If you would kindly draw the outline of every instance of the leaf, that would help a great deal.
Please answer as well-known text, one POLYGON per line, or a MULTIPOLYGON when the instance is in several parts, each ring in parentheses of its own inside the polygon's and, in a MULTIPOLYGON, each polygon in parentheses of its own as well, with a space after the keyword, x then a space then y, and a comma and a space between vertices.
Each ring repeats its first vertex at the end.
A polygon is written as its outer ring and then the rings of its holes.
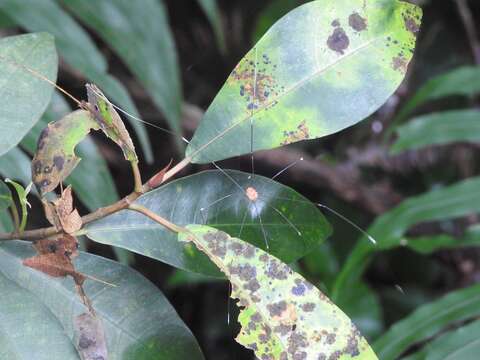
POLYGON ((357 282, 371 261, 375 252, 388 250, 402 245, 403 236, 411 226, 428 221, 440 221, 454 218, 478 212, 478 205, 480 201, 480 177, 468 179, 440 189, 436 189, 420 195, 406 199, 398 206, 376 219, 366 231, 378 241, 375 247, 364 237, 360 238, 348 258, 337 277, 331 295, 334 300, 346 295, 346 291, 357 282))
POLYGON ((56 201, 50 202, 44 201, 45 212, 50 223, 60 230, 68 234, 72 234, 81 229, 82 225, 82 220, 77 210, 73 206, 72 189, 69 185, 62 193, 61 198, 54 200, 56 201))
POLYGON ((207 111, 186 151, 187 157, 192 157, 194 163, 204 163, 227 158, 263 149, 270 149, 302 140, 318 138, 337 132, 360 121, 378 109, 395 90, 403 79, 413 52, 421 15, 421 9, 405 2, 376 0, 368 1, 368 7, 363 0, 348 0, 344 1, 312 1, 292 11, 276 23, 245 56, 235 68, 207 111))
POLYGON ((82 110, 76 110, 59 120, 49 124, 42 132, 38 140, 37 150, 32 161, 32 179, 38 190, 42 194, 52 191, 72 172, 80 160, 76 155, 74 150, 77 144, 84 139, 91 129, 98 129, 98 125, 92 118, 89 112, 82 110))
POLYGON ((86 87, 87 88, 88 104, 90 111, 101 130, 122 149, 126 160, 133 162, 138 162, 138 160, 134 145, 126 128, 123 122, 115 109, 102 92, 93 84, 87 84, 86 87))
POLYGON ((433 236, 426 236, 411 238, 406 238, 402 239, 401 244, 417 252, 424 254, 430 254, 436 251, 444 249, 467 247, 476 247, 480 245, 480 226, 472 226, 466 230, 465 234, 458 238, 457 238, 444 234, 433 236))
MULTIPOLYGON (((161 359, 182 360, 188 358, 192 360, 204 359, 195 339, 164 296, 155 286, 132 269, 114 262, 91 254, 81 253, 75 261, 76 269, 80 272, 93 275, 100 279, 117 286, 109 286, 101 282, 87 280, 84 285, 85 291, 92 302, 97 315, 104 325, 110 359, 128 358, 133 359, 161 359)), ((0 273, 27 290, 36 297, 36 301, 44 304, 62 325, 65 335, 73 342, 75 338, 74 327, 77 316, 84 313, 86 309, 76 294, 73 282, 67 278, 53 278, 22 265, 22 260, 33 255, 32 247, 24 242, 14 241, 0 244, 0 273)), ((44 351, 51 351, 51 344, 43 344, 44 351)), ((27 358, 37 358, 33 355, 27 358)), ((65 356, 66 360, 72 359, 65 356)))
POLYGON ((62 326, 49 309, 32 293, 24 289, 0 273, 0 294, 8 294, 8 296, 0 296, 0 359, 65 360, 79 359, 77 353, 70 340, 66 335, 62 326))
POLYGON ((349 318, 324 295, 302 277, 273 256, 237 238, 232 238, 226 233, 207 226, 189 225, 186 232, 179 233, 179 241, 192 242, 212 260, 227 277, 232 284, 232 298, 238 299, 241 309, 239 320, 242 327, 236 339, 242 345, 254 351, 257 358, 281 359, 316 359, 339 358, 378 359, 349 318))
POLYGON ((11 218, 9 214, 5 212, 0 212, 0 231, 7 232, 11 232, 14 230, 14 226, 11 218))
MULTIPOLYGON (((106 42, 110 45, 147 90, 156 104, 162 111, 168 123, 175 133, 179 135, 176 139, 180 149, 183 149, 183 145, 180 141, 181 128, 180 123, 182 95, 178 62, 173 38, 168 25, 167 12, 163 3, 153 0, 134 2, 127 0, 105 0, 99 3, 79 0, 61 2, 106 42)), ((102 84, 98 84, 101 88, 106 89, 102 84)))
POLYGON ((21 222, 20 223, 19 230, 21 233, 25 229, 27 221, 28 213, 27 204, 30 208, 30 205, 27 200, 27 197, 30 192, 32 186, 32 182, 26 187, 25 188, 20 184, 16 182, 9 179, 5 179, 5 182, 10 184, 13 186, 17 193, 21 208, 22 212, 21 222))
POLYGON ((397 122, 405 118, 417 108, 426 102, 450 96, 466 96, 471 97, 480 92, 480 66, 464 66, 452 70, 444 74, 432 78, 425 83, 406 104, 402 107, 393 121, 397 122))
POLYGON ((2 91, 2 98, 0 109, 0 155, 4 154, 17 145, 23 137, 37 122, 49 103, 53 89, 48 83, 33 76, 21 67, 25 66, 55 82, 57 71, 57 56, 52 35, 44 33, 37 33, 4 38, 0 40, 0 60, 2 64, 0 68, 0 91, 2 91))
POLYGON ((473 360, 477 359, 480 351, 480 343, 479 339, 480 335, 480 321, 476 321, 444 334, 425 346, 422 350, 418 351, 412 355, 402 359, 403 360, 440 360, 451 359, 473 360))
POLYGON ((216 0, 197 0, 198 4, 202 9, 209 21, 213 29, 216 38, 217 44, 221 52, 224 54, 227 53, 226 44, 220 11, 216 0))
POLYGON ((1 212, 9 208, 13 202, 12 194, 11 194, 10 190, 6 184, 2 181, 0 181, 0 212, 1 212))
MULTIPOLYGON (((136 203, 144 206, 175 224, 184 225, 191 223, 209 224, 234 235, 240 234, 253 244, 265 248, 267 242, 269 246, 268 251, 288 263, 295 261, 317 247, 330 233, 330 227, 317 207, 295 191, 272 180, 256 175, 252 179, 250 174, 229 170, 225 174, 218 171, 206 171, 171 182, 142 196, 136 203), (256 188, 259 197, 256 203, 249 202, 243 189, 256 188)), ((191 245, 178 243, 175 235, 160 225, 133 211, 125 210, 86 225, 83 230, 88 237, 97 242, 122 247, 140 254, 151 257, 182 269, 218 276, 218 271, 208 259, 191 245)))
POLYGON ((401 126, 396 129, 398 136, 396 142, 392 145, 391 150, 394 155, 406 150, 413 150, 432 145, 441 145, 456 142, 480 142, 480 110, 471 110, 463 110, 434 113, 417 117, 412 119, 406 124, 401 126))
POLYGON ((76 348, 79 350, 82 360, 87 360, 108 359, 105 336, 103 327, 99 319, 88 313, 85 313, 78 316, 75 320, 75 328, 77 332, 76 348))
MULTIPOLYGON (((116 191, 115 184, 109 170, 106 162, 90 136, 88 136, 77 145, 75 151, 82 160, 66 180, 65 182, 72 185, 76 195, 79 199, 88 209, 92 211, 100 207, 106 206, 113 203, 118 200, 118 195, 116 191), (93 187, 97 190, 94 192, 90 191, 93 187)), ((35 153, 37 144, 42 130, 51 122, 60 119, 71 112, 70 108, 64 98, 57 93, 54 93, 51 103, 41 119, 22 141, 21 145, 32 155, 35 153)), ((30 161, 27 165, 29 177, 30 179, 30 161)), ((8 175, 10 177, 15 178, 14 176, 8 175)))
MULTIPOLYGON (((480 285, 476 285, 465 289, 455 291, 429 304, 424 305, 417 309, 409 316, 393 325, 388 331, 373 344, 373 346, 379 358, 383 360, 392 360, 396 359, 406 350, 411 346, 417 343, 427 340, 448 326, 454 323, 459 323, 474 316, 478 316, 480 312, 480 285)), ((460 357, 457 359, 464 359, 460 357)))
MULTIPOLYGON (((20 2, 13 0, 3 0, 0 7, 12 20, 29 31, 46 31, 55 37, 57 49, 67 63, 76 70, 85 75, 90 81, 94 82, 105 91, 108 96, 126 111, 134 116, 139 117, 138 111, 125 88, 120 82, 107 73, 108 64, 87 33, 53 0, 38 1, 34 0, 24 0, 20 2)), ((144 124, 129 118, 131 125, 137 134, 148 162, 154 161, 149 139, 144 124)), ((34 98, 30 95, 29 100, 34 98)))

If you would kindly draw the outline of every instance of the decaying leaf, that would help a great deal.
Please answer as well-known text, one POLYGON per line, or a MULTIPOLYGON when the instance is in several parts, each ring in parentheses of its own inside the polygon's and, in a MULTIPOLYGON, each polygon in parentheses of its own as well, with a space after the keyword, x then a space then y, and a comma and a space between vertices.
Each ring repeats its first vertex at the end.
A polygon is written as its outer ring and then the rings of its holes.
POLYGON ((50 223, 55 226, 59 230, 63 230, 66 234, 71 234, 79 230, 82 226, 82 220, 77 210, 73 206, 72 189, 69 185, 63 192, 61 198, 58 199, 52 202, 43 201, 46 216, 50 223))
POLYGON ((153 189, 161 185, 163 181, 166 172, 167 172, 171 165, 173 160, 170 160, 169 164, 162 169, 149 179, 148 182, 147 181, 149 187, 153 189))
POLYGON ((85 110, 78 110, 69 114, 57 121, 49 123, 47 127, 42 132, 38 140, 37 151, 32 161, 32 178, 34 183, 41 194, 44 194, 53 190, 72 172, 81 159, 75 155, 74 149, 77 144, 84 139, 91 129, 99 129, 98 125, 92 118, 89 112, 85 110))
POLYGON ((34 245, 38 253, 38 255, 26 259, 22 262, 25 265, 40 271, 53 277, 61 277, 72 276, 76 284, 80 285, 85 281, 85 276, 75 270, 71 260, 74 257, 78 255, 78 242, 76 238, 67 234, 63 234, 55 238, 43 239, 36 242, 34 245))
POLYGON ((242 327, 237 339, 239 343, 253 350, 259 359, 283 360, 354 359, 373 360, 377 359, 376 355, 348 317, 323 294, 301 276, 293 271, 278 259, 255 247, 237 238, 232 238, 227 234, 210 227, 198 225, 189 225, 186 232, 179 234, 179 240, 194 242, 226 275, 232 284, 232 298, 238 299, 241 310, 239 321, 242 327))
POLYGON ((82 360, 107 360, 107 349, 105 335, 103 326, 99 318, 89 313, 83 313, 75 318, 75 346, 82 360))
POLYGON ((134 145, 126 128, 118 113, 102 92, 101 92, 95 84, 87 84, 86 86, 87 90, 88 104, 85 104, 93 115, 101 130, 121 148, 127 161, 136 162, 138 161, 134 145))

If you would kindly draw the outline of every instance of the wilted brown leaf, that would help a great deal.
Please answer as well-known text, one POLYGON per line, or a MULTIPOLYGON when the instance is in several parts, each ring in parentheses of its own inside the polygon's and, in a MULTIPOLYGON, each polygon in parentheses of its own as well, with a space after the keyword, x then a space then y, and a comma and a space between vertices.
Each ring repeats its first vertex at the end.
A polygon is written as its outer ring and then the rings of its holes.
POLYGON ((75 345, 79 353, 82 360, 107 360, 107 349, 105 335, 102 323, 99 318, 89 313, 84 313, 75 318, 75 345))

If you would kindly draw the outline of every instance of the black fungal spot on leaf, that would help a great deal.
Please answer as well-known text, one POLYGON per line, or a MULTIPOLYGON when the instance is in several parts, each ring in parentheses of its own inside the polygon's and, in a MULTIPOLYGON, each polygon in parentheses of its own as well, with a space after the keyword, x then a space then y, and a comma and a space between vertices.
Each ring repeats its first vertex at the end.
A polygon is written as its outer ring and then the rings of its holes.
POLYGON ((62 156, 55 156, 53 161, 55 166, 58 170, 59 171, 61 171, 63 168, 65 160, 64 159, 62 156))
POLYGON ((340 25, 340 23, 338 19, 336 19, 332 21, 331 25, 334 27, 339 27, 340 25))
POLYGON ((275 316, 281 316, 282 313, 287 310, 287 303, 283 300, 277 303, 269 304, 268 303, 267 308, 270 314, 270 316, 274 317, 275 316))
POLYGON ((283 135, 285 139, 284 140, 281 144, 282 145, 286 145, 299 141, 306 140, 310 138, 309 129, 306 123, 306 120, 302 120, 298 126, 297 124, 297 129, 293 131, 284 131, 283 135))
POLYGON ((367 26, 366 20, 357 13, 355 12, 349 16, 349 24, 354 30, 359 32, 365 30, 367 26))
POLYGON ((334 31, 329 37, 327 41, 327 44, 330 49, 337 52, 341 54, 344 54, 344 50, 348 48, 350 41, 343 28, 339 27, 337 27, 334 31))

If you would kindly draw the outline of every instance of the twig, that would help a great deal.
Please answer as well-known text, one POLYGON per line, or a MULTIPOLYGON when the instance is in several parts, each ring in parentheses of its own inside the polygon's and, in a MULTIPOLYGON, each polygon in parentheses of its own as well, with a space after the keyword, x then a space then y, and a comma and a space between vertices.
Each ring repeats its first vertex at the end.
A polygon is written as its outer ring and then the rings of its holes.
POLYGON ((455 0, 459 11, 460 16, 465 27, 473 54, 476 65, 480 65, 480 41, 477 32, 476 26, 466 0, 455 0))
POLYGON ((170 222, 142 205, 135 204, 131 204, 128 208, 130 210, 136 211, 143 214, 144 215, 163 226, 171 231, 175 233, 186 232, 187 230, 170 222))
MULTIPOLYGON (((112 214, 124 209, 129 208, 138 197, 154 189, 148 182, 144 184, 139 192, 135 191, 115 203, 105 207, 100 208, 93 212, 82 217, 82 224, 84 225, 112 214)), ((44 238, 55 235, 59 233, 58 229, 52 226, 53 227, 42 228, 23 232, 22 237, 21 235, 22 240, 31 241, 44 238)), ((166 182, 191 163, 191 158, 188 157, 184 159, 171 169, 165 173, 163 180, 158 186, 166 182)), ((5 240, 13 240, 18 239, 18 234, 16 233, 0 233, 0 241, 5 240)))

